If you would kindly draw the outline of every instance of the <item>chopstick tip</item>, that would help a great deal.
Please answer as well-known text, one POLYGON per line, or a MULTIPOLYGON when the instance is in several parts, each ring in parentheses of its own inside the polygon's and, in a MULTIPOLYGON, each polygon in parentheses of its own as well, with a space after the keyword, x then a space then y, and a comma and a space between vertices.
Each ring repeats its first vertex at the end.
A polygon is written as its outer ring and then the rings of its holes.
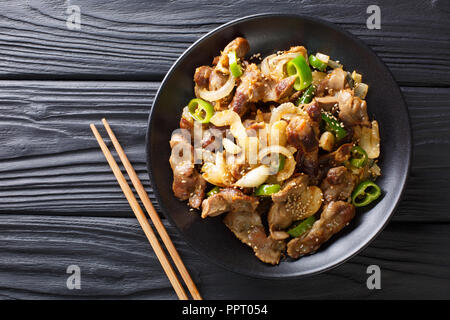
POLYGON ((91 122, 90 127, 91 131, 93 132, 94 136, 98 136, 96 135, 99 134, 97 129, 95 125, 92 123, 91 122))

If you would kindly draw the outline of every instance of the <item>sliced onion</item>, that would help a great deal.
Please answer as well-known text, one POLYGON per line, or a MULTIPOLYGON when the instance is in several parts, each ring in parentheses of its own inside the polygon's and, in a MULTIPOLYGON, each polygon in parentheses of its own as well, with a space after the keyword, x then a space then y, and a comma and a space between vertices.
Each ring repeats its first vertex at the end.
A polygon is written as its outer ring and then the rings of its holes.
POLYGON ((241 152, 241 148, 229 139, 228 138, 224 138, 222 141, 224 148, 227 152, 228 153, 235 154, 239 154, 237 153, 241 152))
POLYGON ((273 124, 270 128, 270 144, 272 145, 276 145, 285 146, 287 142, 287 137, 286 132, 287 122, 283 120, 279 120, 274 123, 273 124))
POLYGON ((286 156, 285 165, 283 170, 279 171, 276 176, 278 181, 283 181, 289 178, 294 172, 296 164, 295 157, 294 159, 293 154, 297 150, 293 147, 288 148, 278 145, 272 145, 265 148, 259 152, 258 157, 261 162, 264 158, 270 154, 281 154, 286 156))
POLYGON ((259 139, 256 137, 248 137, 246 143, 246 147, 247 153, 246 157, 247 161, 250 165, 253 165, 258 163, 258 157, 259 139))
POLYGON ((211 151, 207 149, 199 148, 198 147, 195 151, 203 156, 202 157, 201 159, 206 163, 207 162, 215 163, 216 155, 211 151))
POLYGON ((284 113, 282 116, 282 120, 284 120, 288 122, 290 122, 292 119, 293 118, 299 115, 299 113, 302 113, 300 112, 296 113, 284 113))
POLYGON ((323 200, 323 195, 322 191, 319 187, 315 186, 310 186, 306 188, 306 190, 300 196, 300 201, 303 205, 302 215, 303 217, 307 217, 311 216, 317 212, 320 208, 322 206, 323 200))
POLYGON ((263 149, 258 153, 258 157, 259 161, 262 161, 267 155, 272 154, 281 154, 285 156, 289 159, 289 158, 293 158, 293 153, 288 148, 278 145, 272 145, 263 149))
POLYGON ((316 85, 316 86, 325 78, 327 74, 323 72, 315 71, 313 71, 312 74, 312 84, 316 85))
POLYGON ((268 56, 261 62, 260 67, 260 68, 263 74, 267 75, 271 73, 270 63, 269 63, 273 58, 277 56, 276 54, 273 54, 268 56))
POLYGON ((261 70, 264 75, 269 76, 275 79, 280 80, 285 77, 284 66, 286 63, 302 54, 299 52, 291 52, 285 53, 280 55, 274 54, 268 56, 262 61, 261 66, 261 70))
POLYGON ((280 105, 276 108, 272 110, 272 114, 270 119, 270 123, 271 125, 278 121, 282 118, 283 114, 290 113, 297 113, 300 109, 296 107, 293 103, 289 102, 280 105))
POLYGON ((182 118, 186 120, 191 124, 195 123, 194 122, 194 119, 189 111, 189 110, 188 106, 187 106, 183 108, 182 114, 182 118))
POLYGON ((244 188, 257 187, 262 184, 266 181, 270 173, 270 168, 264 165, 262 165, 258 167, 254 169, 253 169, 246 174, 234 184, 235 186, 244 188))
POLYGON ((354 70, 351 75, 351 76, 355 83, 361 83, 362 81, 362 75, 358 73, 354 70))
POLYGON ((258 144, 259 148, 263 148, 269 145, 270 143, 270 130, 271 130, 269 125, 265 123, 263 128, 259 129, 257 133, 258 137, 258 144))
POLYGON ((216 163, 214 164, 210 162, 206 162, 202 167, 202 172, 203 172, 202 176, 205 180, 214 185, 222 187, 226 187, 231 185, 233 181, 232 177, 228 170, 227 165, 222 153, 216 153, 216 163))
POLYGON ((184 162, 193 163, 192 145, 188 144, 190 143, 180 142, 182 143, 178 143, 172 148, 171 153, 171 155, 169 159, 169 162, 173 170, 177 166, 184 162))
POLYGON ((242 123, 239 115, 235 111, 231 110, 223 110, 225 111, 216 112, 210 120, 212 124, 218 127, 225 126, 230 126, 230 130, 232 135, 237 139, 238 143, 245 146, 245 143, 247 139, 247 134, 245 128, 242 123))
POLYGON ((212 163, 208 162, 203 165, 201 170, 203 171, 202 177, 208 182, 214 185, 222 187, 227 187, 228 185, 224 183, 224 179, 223 172, 222 172, 212 163))
POLYGON ((368 92, 368 85, 364 83, 357 83, 355 86, 354 91, 354 95, 362 99, 366 99, 365 98, 368 92))
POLYGON ((279 171, 276 176, 277 180, 280 182, 286 180, 291 177, 295 170, 296 164, 296 162, 294 158, 293 157, 291 158, 287 158, 285 162, 285 164, 283 170, 279 171))
POLYGON ((371 128, 365 127, 365 126, 361 128, 360 146, 365 150, 367 154, 369 159, 374 159, 379 157, 380 151, 380 139, 378 122, 375 119, 371 124, 371 128))
POLYGON ((199 97, 210 102, 218 101, 219 100, 229 95, 232 91, 234 87, 235 83, 235 78, 230 74, 228 79, 226 83, 220 88, 214 91, 210 91, 205 88, 203 88, 199 90, 199 97))

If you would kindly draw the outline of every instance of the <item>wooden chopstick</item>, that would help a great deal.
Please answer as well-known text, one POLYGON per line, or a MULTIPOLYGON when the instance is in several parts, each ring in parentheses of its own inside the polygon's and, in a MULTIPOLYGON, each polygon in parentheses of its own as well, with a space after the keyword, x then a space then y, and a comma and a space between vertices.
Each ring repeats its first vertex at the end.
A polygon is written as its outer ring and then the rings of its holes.
POLYGON ((188 297, 184 289, 172 267, 164 251, 147 219, 119 167, 95 126, 92 123, 90 126, 99 144, 101 149, 117 180, 136 217, 140 225, 148 239, 170 282, 180 300, 188 300, 188 297))
POLYGON ((159 216, 155 210, 142 184, 129 160, 106 119, 103 118, 102 121, 113 144, 132 182, 132 183, 140 198, 155 227, 174 262, 180 274, 193 298, 196 300, 203 300, 197 288, 184 264, 166 230, 159 216))

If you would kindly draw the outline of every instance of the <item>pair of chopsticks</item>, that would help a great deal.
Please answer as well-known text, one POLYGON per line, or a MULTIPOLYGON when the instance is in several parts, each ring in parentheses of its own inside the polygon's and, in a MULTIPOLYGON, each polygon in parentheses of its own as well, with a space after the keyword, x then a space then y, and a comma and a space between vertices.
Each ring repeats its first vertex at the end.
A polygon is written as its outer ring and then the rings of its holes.
MULTIPOLYGON (((135 197, 133 192, 127 182, 118 165, 94 124, 89 124, 99 144, 102 151, 138 221, 149 241, 171 284, 180 300, 188 300, 189 298, 185 291, 165 253, 146 216, 135 197)), ((102 122, 130 178, 132 183, 140 198, 157 231, 187 287, 192 296, 196 301, 202 299, 191 277, 168 234, 161 220, 155 210, 141 182, 106 119, 102 119, 102 122)))

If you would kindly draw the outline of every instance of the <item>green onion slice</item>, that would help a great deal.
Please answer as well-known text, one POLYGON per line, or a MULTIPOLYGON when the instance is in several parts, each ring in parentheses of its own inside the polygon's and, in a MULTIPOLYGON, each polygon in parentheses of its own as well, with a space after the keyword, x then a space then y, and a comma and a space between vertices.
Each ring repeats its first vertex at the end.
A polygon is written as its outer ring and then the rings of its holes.
POLYGON ((346 136, 347 136, 347 132, 342 123, 338 121, 335 117, 330 114, 326 113, 322 113, 321 115, 322 119, 325 123, 325 125, 326 131, 330 131, 334 133, 338 141, 342 139, 346 136))
POLYGON ((207 194, 207 197, 209 197, 216 194, 220 191, 220 188, 217 186, 214 187, 214 188, 210 190, 207 194))
POLYGON ((312 74, 311 70, 302 54, 287 63, 286 68, 288 76, 298 76, 294 84, 294 90, 300 91, 308 87, 312 82, 312 74))
POLYGON ((350 164, 355 167, 357 168, 361 168, 367 163, 368 157, 368 156, 365 150, 359 146, 355 146, 351 149, 351 153, 352 157, 350 160, 350 164))
POLYGON ((304 220, 300 223, 294 227, 288 230, 287 232, 290 236, 294 237, 298 237, 300 236, 310 229, 316 220, 314 216, 311 216, 304 220))
POLYGON ((264 185, 260 185, 255 191, 255 195, 258 196, 269 196, 280 191, 281 187, 279 184, 262 184, 264 185))
POLYGON ((314 96, 315 91, 316 87, 314 85, 310 85, 299 99, 297 103, 297 105, 303 104, 307 104, 311 102, 314 96))
POLYGON ((190 101, 188 105, 188 109, 193 118, 201 123, 209 123, 210 120, 214 113, 214 108, 210 103, 198 98, 195 98, 190 101))
POLYGON ((309 58, 309 62, 312 67, 320 71, 325 71, 327 67, 327 64, 315 56, 314 55, 310 55, 309 58))
POLYGON ((229 64, 229 68, 232 75, 236 78, 240 77, 243 74, 241 66, 239 63, 239 59, 237 56, 236 51, 232 51, 228 54, 229 64))

